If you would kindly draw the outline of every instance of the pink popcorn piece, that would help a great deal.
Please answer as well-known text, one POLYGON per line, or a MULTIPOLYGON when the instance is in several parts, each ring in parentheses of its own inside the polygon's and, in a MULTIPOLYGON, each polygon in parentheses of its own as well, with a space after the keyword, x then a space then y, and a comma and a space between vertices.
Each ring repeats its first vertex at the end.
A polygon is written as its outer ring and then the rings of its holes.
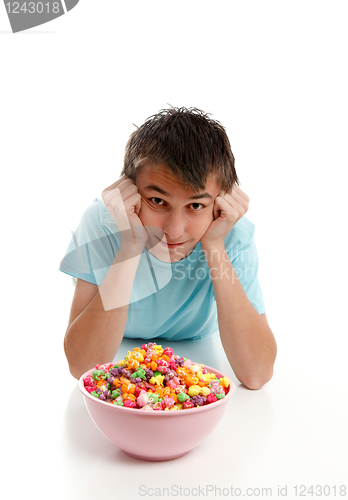
POLYGON ((184 361, 183 366, 185 367, 189 367, 193 364, 191 360, 190 359, 186 359, 186 361, 184 361))
POLYGON ((163 407, 171 409, 170 408, 174 407, 175 403, 175 402, 173 398, 174 397, 170 397, 166 396, 163 401, 163 407))
POLYGON ((137 401, 138 406, 142 407, 146 406, 149 400, 148 393, 145 391, 141 391, 136 401, 137 401))
POLYGON ((157 363, 157 369, 160 373, 164 374, 168 372, 169 370, 169 366, 168 362, 162 359, 159 359, 157 363))
POLYGON ((172 357, 173 353, 173 349, 169 347, 166 347, 163 352, 163 354, 169 357, 170 358, 172 357))
POLYGON ((173 379, 172 379, 168 381, 166 385, 168 385, 166 386, 172 389, 175 389, 178 384, 175 383, 173 379))
POLYGON ((187 400, 182 403, 184 409, 193 408, 194 406, 194 404, 189 400, 187 400))
POLYGON ((130 408, 136 408, 137 406, 138 405, 134 402, 130 400, 126 400, 125 402, 124 400, 124 406, 130 408))
POLYGON ((207 398, 206 398, 208 403, 212 403, 217 401, 217 399, 215 395, 216 394, 208 394, 207 398))
POLYGON ((92 377, 90 376, 83 378, 84 385, 85 387, 88 386, 92 386, 94 385, 94 381, 92 377))
POLYGON ((176 365, 175 360, 171 358, 168 362, 168 365, 170 369, 175 370, 176 370, 176 365))

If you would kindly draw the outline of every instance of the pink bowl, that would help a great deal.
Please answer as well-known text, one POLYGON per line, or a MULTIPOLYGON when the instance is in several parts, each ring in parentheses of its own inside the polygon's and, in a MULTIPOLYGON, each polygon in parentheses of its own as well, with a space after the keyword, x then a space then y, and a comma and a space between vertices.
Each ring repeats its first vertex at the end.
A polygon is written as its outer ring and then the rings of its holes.
MULTIPOLYGON (((177 458, 185 454, 199 444, 210 434, 220 421, 227 407, 227 403, 235 390, 235 386, 230 379, 230 390, 224 398, 205 406, 176 411, 146 411, 118 406, 102 401, 89 394, 84 387, 83 378, 92 374, 95 367, 82 375, 79 381, 79 387, 83 395, 87 409, 93 421, 102 434, 129 456, 139 459, 151 461, 163 461, 177 458)), ((210 367, 205 365, 206 369, 221 378, 226 375, 210 367)))

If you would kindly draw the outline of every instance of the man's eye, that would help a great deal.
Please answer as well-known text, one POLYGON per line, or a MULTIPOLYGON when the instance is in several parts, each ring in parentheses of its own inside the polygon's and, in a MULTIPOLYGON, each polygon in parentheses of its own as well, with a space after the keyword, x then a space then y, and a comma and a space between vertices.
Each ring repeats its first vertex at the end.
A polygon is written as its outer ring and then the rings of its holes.
POLYGON ((156 205, 162 205, 164 203, 162 199, 160 198, 155 197, 151 198, 151 201, 156 205))
POLYGON ((194 211, 196 211, 202 208, 204 208, 204 205, 200 203, 192 203, 191 206, 192 207, 194 211))

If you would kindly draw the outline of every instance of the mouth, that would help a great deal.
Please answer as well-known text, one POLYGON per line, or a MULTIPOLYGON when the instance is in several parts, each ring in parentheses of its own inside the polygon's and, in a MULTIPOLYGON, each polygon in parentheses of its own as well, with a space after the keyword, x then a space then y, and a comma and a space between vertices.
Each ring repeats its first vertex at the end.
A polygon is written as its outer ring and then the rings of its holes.
POLYGON ((176 248, 182 246, 187 241, 175 243, 170 243, 162 240, 158 238, 160 243, 166 247, 169 248, 176 248))

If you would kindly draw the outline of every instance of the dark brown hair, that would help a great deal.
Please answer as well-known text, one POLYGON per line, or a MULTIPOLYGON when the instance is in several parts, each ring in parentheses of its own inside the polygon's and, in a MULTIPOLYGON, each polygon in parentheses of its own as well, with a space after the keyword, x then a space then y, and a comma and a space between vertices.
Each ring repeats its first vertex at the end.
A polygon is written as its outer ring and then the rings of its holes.
POLYGON ((137 169, 142 165, 151 164, 152 169, 162 163, 167 165, 183 185, 188 186, 195 191, 204 190, 208 175, 212 174, 223 191, 230 191, 234 183, 239 184, 234 164, 234 158, 228 137, 224 128, 219 122, 211 119, 208 114, 196 108, 177 108, 171 107, 149 117, 142 126, 138 127, 131 135, 126 146, 123 173, 135 181, 137 174, 137 169))

